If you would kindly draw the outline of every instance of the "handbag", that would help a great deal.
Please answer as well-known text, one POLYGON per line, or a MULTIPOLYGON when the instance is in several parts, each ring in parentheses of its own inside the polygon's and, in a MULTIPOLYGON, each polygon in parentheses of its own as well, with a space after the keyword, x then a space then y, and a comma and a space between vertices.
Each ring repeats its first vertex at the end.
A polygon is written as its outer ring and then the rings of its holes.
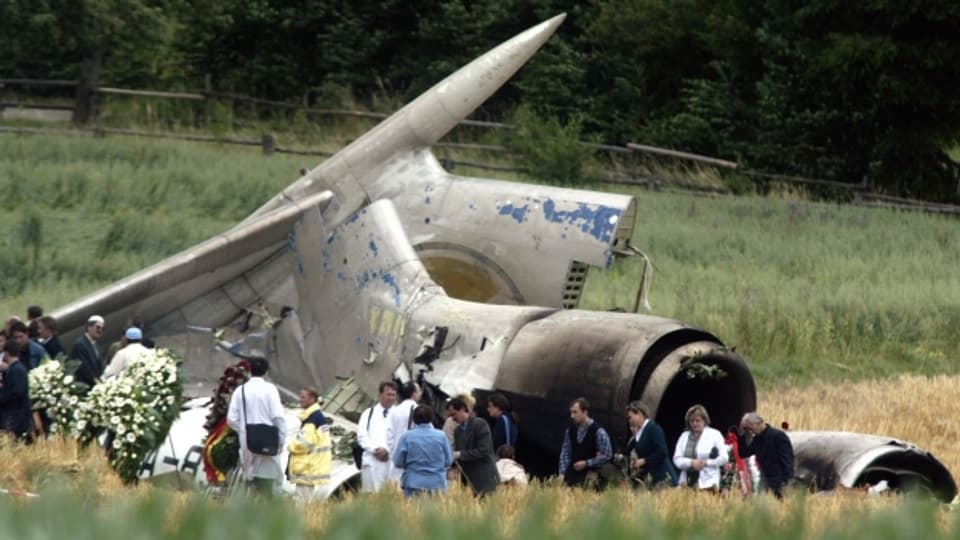
MULTIPOLYGON (((362 469, 362 459, 364 451, 363 447, 360 445, 359 441, 355 439, 352 446, 352 454, 355 465, 358 469, 362 469)), ((369 411, 368 418, 366 425, 366 429, 369 434, 370 421, 372 416, 372 407, 367 410, 369 411)))
POLYGON ((278 428, 272 424, 251 424, 246 422, 247 418, 247 414, 245 402, 244 384, 241 388, 243 406, 247 449, 254 454, 266 456, 274 456, 278 455, 280 448, 280 440, 278 428))

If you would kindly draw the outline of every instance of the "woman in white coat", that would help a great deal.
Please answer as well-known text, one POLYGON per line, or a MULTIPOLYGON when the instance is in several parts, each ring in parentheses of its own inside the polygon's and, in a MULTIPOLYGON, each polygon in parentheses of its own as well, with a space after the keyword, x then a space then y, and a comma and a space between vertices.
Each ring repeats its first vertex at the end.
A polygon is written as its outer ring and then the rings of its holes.
POLYGON ((685 416, 687 428, 678 439, 674 454, 673 461, 680 473, 678 484, 682 486, 694 487, 704 490, 718 491, 720 486, 721 467, 728 462, 728 453, 723 435, 717 430, 709 427, 709 416, 703 405, 697 404, 689 408, 685 416))

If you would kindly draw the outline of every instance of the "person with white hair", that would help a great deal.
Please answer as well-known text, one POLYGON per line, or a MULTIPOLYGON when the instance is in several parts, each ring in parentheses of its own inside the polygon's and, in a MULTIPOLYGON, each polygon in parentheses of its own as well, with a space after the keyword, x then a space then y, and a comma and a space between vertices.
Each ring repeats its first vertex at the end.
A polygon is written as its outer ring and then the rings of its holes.
POLYGON ((741 430, 745 436, 753 436, 748 444, 739 444, 743 457, 755 455, 760 467, 762 485, 763 489, 771 491, 777 499, 782 499, 784 490, 794 475, 794 451, 789 438, 785 432, 767 424, 761 416, 755 412, 748 412, 743 417, 740 424, 741 430))

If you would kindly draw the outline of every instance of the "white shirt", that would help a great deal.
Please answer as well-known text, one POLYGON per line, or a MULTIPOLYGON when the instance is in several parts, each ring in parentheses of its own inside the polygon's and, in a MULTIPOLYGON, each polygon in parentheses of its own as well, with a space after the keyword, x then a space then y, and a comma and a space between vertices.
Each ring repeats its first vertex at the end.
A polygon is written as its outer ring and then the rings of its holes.
POLYGON ((241 458, 244 465, 247 479, 260 478, 271 478, 279 482, 283 480, 283 470, 281 462, 281 455, 273 456, 264 456, 251 453, 246 446, 245 424, 272 424, 277 427, 281 437, 280 445, 282 449, 286 444, 286 430, 285 413, 276 387, 262 378, 255 376, 232 393, 226 422, 239 435, 241 447, 241 458), (246 413, 244 415, 244 400, 246 413))
MULTIPOLYGON (((705 426, 695 447, 696 458, 705 461, 705 467, 699 472, 698 487, 702 489, 715 486, 719 488, 720 480, 720 468, 729 460, 726 443, 723 436, 718 430, 705 426), (710 460, 709 456, 713 448, 717 448, 718 456, 710 460)), ((691 469, 693 458, 684 457, 684 453, 690 434, 689 429, 681 435, 677 442, 673 458, 674 463, 681 472, 678 481, 679 486, 686 486, 687 471, 691 469)))
MULTIPOLYGON (((411 425, 411 417, 414 409, 419 404, 410 398, 400 404, 391 408, 388 414, 387 421, 387 431, 386 435, 387 447, 392 457, 396 451, 401 436, 408 431, 411 425)), ((391 479, 399 483, 404 469, 393 464, 391 458, 390 462, 391 468, 389 475, 391 479)))
POLYGON ((145 347, 139 342, 134 343, 130 343, 115 354, 110 362, 105 369, 103 375, 104 379, 118 375, 124 371, 137 360, 156 353, 154 351, 145 347))
POLYGON ((643 431, 646 426, 649 422, 649 419, 646 419, 635 434, 634 439, 638 443, 640 439, 643 431))
POLYGON ((413 409, 417 406, 417 402, 411 399, 407 399, 398 406, 391 407, 387 419, 387 430, 386 435, 387 447, 392 454, 395 452, 401 436, 406 433, 411 425, 410 419, 412 415, 413 409))
MULTIPOLYGON (((374 462, 383 463, 373 457, 373 453, 376 448, 381 448, 390 449, 387 440, 388 414, 386 416, 384 407, 378 402, 372 407, 365 410, 361 415, 358 422, 358 431, 357 440, 364 450, 363 467, 367 467, 374 462), (369 430, 368 427, 368 416, 369 418, 369 430)), ((389 408, 385 411, 389 414, 389 408)))

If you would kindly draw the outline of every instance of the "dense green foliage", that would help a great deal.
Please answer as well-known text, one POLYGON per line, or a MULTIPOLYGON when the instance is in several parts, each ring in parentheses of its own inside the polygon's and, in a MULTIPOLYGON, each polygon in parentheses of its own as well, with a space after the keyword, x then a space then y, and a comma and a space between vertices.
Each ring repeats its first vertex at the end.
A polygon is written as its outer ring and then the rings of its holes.
MULTIPOLYGON (((636 188, 639 212, 633 243, 649 254, 655 266, 651 299, 655 314, 684 320, 706 328, 745 355, 762 387, 793 379, 880 376, 901 372, 954 373, 959 369, 952 356, 960 347, 960 272, 960 232, 955 219, 875 209, 751 197, 700 198, 687 195, 649 193, 636 188)), ((84 139, 0 136, 0 196, 9 204, 0 217, 0 227, 10 232, 0 263, 0 313, 19 313, 35 302, 53 309, 234 225, 295 178, 298 168, 315 164, 312 158, 276 156, 265 158, 255 152, 212 146, 127 139, 84 139)), ((591 270, 582 308, 632 307, 639 274, 639 264, 625 260, 609 271, 591 270)))
POLYGON ((211 88, 319 106, 337 106, 358 99, 371 106, 386 96, 408 100, 491 46, 557 12, 569 13, 564 26, 522 73, 480 113, 501 119, 522 102, 539 114, 566 122, 577 114, 585 133, 610 143, 643 142, 739 160, 749 168, 860 183, 865 177, 871 186, 892 193, 943 200, 960 200, 957 165, 942 151, 957 144, 960 128, 960 40, 960 4, 946 0, 869 2, 740 0, 604 0, 586 3, 567 0, 389 0, 367 1, 321 0, 222 0, 9 0, 1 2, 0 75, 28 77, 92 77, 113 85, 173 89, 211 88))

